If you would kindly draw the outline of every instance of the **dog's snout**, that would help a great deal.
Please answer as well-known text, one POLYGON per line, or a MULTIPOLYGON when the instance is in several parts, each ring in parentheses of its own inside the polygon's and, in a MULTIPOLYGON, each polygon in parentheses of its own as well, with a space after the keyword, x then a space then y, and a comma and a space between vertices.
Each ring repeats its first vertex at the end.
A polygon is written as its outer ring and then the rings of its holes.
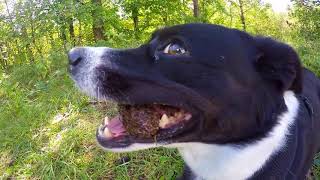
POLYGON ((70 65, 75 66, 81 62, 84 58, 84 49, 82 48, 72 48, 74 49, 70 50, 68 54, 69 62, 70 65))

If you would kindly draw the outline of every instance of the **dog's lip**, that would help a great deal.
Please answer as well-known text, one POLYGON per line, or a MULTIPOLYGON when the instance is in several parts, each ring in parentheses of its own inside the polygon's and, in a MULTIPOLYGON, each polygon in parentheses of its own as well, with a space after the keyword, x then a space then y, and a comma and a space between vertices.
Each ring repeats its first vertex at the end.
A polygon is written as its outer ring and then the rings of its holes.
MULTIPOLYGON (((157 139, 140 139, 134 138, 130 136, 124 135, 110 140, 104 137, 103 132, 100 127, 97 130, 96 136, 99 144, 104 147, 109 149, 115 148, 119 148, 128 146, 134 143, 163 143, 175 141, 176 137, 181 135, 186 136, 183 129, 187 128, 189 129, 190 124, 194 124, 196 121, 195 117, 199 115, 206 116, 207 108, 204 107, 214 107, 212 103, 208 99, 204 97, 199 94, 194 90, 181 84, 164 79, 161 79, 161 81, 157 81, 148 77, 142 77, 135 74, 129 74, 125 72, 121 72, 108 68, 104 68, 103 71, 111 72, 117 74, 121 74, 121 77, 126 77, 128 82, 130 79, 131 85, 133 84, 137 85, 135 86, 149 84, 145 87, 154 87, 151 89, 156 89, 163 93, 157 94, 153 94, 149 96, 144 96, 148 94, 139 93, 144 91, 135 91, 125 94, 126 98, 125 99, 122 93, 119 98, 119 96, 113 96, 110 100, 118 104, 131 105, 156 104, 160 104, 165 105, 172 106, 183 109, 188 112, 191 113, 192 117, 186 128, 184 127, 172 136, 168 137, 157 137, 157 139)), ((150 88, 148 90, 150 93, 150 88)))
MULTIPOLYGON (((130 86, 133 86, 136 82, 136 86, 147 84, 149 85, 145 87, 153 87, 153 90, 156 89, 172 96, 166 96, 167 100, 163 100, 163 97, 156 97, 157 93, 150 96, 155 98, 140 98, 142 94, 134 94, 137 92, 145 92, 142 90, 136 90, 125 94, 126 98, 121 97, 111 96, 110 100, 111 99, 117 103, 122 104, 134 105, 145 104, 160 104, 178 107, 179 108, 184 109, 191 113, 195 110, 208 109, 203 107, 214 107, 213 103, 193 89, 182 84, 170 80, 158 75, 158 73, 154 74, 155 73, 149 72, 153 75, 145 76, 145 73, 131 72, 130 73, 126 70, 122 69, 118 70, 106 67, 103 65, 100 67, 95 68, 105 73, 101 74, 113 74, 118 76, 126 80, 126 82, 130 82, 130 86)), ((101 97, 107 96, 109 95, 105 94, 101 97)), ((103 92, 103 87, 100 91, 103 92)), ((124 96, 121 93, 120 96, 124 96)))
POLYGON ((182 125, 182 126, 178 124, 177 126, 169 129, 163 129, 159 131, 158 135, 153 138, 139 138, 131 136, 127 134, 122 135, 111 139, 105 137, 104 132, 105 126, 103 122, 97 129, 96 134, 96 138, 99 144, 103 147, 108 149, 119 148, 125 148, 135 143, 144 143, 150 144, 154 143, 163 144, 170 144, 170 142, 174 142, 175 137, 186 134, 186 131, 192 128, 196 125, 196 121, 195 119, 199 117, 199 113, 198 112, 196 116, 193 115, 191 119, 187 122, 182 125), (170 131, 174 132, 170 134, 170 131), (163 134, 168 134, 170 135, 165 135, 163 134))

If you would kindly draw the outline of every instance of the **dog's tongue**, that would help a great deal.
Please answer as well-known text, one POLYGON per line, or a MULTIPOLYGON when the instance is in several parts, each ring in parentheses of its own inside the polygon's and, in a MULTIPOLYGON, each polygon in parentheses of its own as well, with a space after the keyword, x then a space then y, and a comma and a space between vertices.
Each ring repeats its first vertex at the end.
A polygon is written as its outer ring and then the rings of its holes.
POLYGON ((122 120, 120 115, 119 115, 115 117, 110 120, 109 121, 107 125, 108 130, 115 136, 118 136, 124 134, 126 131, 123 125, 122 120))

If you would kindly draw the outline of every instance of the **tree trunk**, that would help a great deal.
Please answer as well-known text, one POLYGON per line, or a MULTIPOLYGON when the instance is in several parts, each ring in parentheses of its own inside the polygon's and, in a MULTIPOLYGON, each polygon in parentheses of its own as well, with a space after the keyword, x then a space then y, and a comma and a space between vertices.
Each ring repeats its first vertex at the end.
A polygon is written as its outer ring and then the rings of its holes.
POLYGON ((64 48, 64 49, 67 53, 68 48, 67 50, 67 40, 66 29, 65 31, 66 27, 63 21, 60 20, 60 22, 62 22, 60 26, 60 27, 59 31, 60 29, 59 36, 60 34, 60 39, 62 39, 64 48))
POLYGON ((134 6, 133 8, 132 6, 132 18, 134 25, 134 29, 136 39, 138 37, 139 27, 139 19, 138 15, 139 17, 138 7, 134 6))
POLYGON ((244 31, 246 31, 246 24, 244 12, 243 7, 243 2, 244 1, 240 0, 239 1, 240 15, 241 21, 243 28, 244 31))
POLYGON ((77 45, 81 45, 82 43, 82 23, 83 22, 79 21, 79 34, 77 42, 77 45))
POLYGON ((69 18, 68 21, 68 25, 70 37, 72 45, 75 46, 75 33, 73 21, 73 18, 69 18))
MULTIPOLYGON (((8 13, 9 19, 9 23, 10 27, 9 27, 13 33, 14 38, 14 42, 15 44, 19 44, 19 43, 16 37, 17 37, 16 32, 14 28, 13 16, 12 15, 10 12, 8 2, 7 0, 4 0, 7 13, 8 13)), ((8 53, 13 55, 14 56, 21 54, 23 50, 19 48, 18 48, 17 52, 14 51, 9 49, 8 51, 9 51, 8 53)), ((10 60, 14 61, 12 62, 14 63, 16 58, 14 58, 10 60)))
POLYGON ((93 24, 93 30, 94 38, 96 42, 100 40, 105 40, 105 33, 103 24, 103 20, 101 16, 100 18, 99 10, 102 6, 102 4, 101 0, 92 0, 92 2, 95 7, 93 11, 92 10, 93 24))
POLYGON ((229 9, 230 19, 230 25, 228 26, 233 27, 233 16, 232 5, 231 3, 229 8, 231 9, 229 9))
POLYGON ((12 23, 12 18, 9 8, 7 0, 4 0, 6 8, 7 13, 9 17, 10 22, 12 23))
POLYGON ((194 16, 195 18, 199 18, 200 13, 199 12, 199 4, 198 0, 193 0, 193 10, 194 16))

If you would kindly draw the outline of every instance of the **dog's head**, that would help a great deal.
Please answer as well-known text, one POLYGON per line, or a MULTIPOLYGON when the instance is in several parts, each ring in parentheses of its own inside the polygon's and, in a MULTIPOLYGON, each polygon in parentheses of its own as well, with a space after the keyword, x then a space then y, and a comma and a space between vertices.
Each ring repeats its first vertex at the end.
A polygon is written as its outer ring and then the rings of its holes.
POLYGON ((97 129, 97 138, 100 145, 107 149, 115 151, 125 151, 149 148, 159 146, 174 146, 179 143, 198 142, 217 144, 245 142, 264 136, 273 126, 276 122, 276 115, 285 110, 283 99, 284 91, 291 90, 297 93, 301 92, 301 69, 298 56, 292 48, 282 43, 263 37, 253 37, 244 32, 215 25, 199 24, 187 24, 162 29, 154 32, 149 42, 135 49, 88 48, 90 47, 75 48, 69 52, 70 70, 73 78, 80 89, 87 94, 101 100, 111 100, 117 102, 120 106, 120 115, 111 119, 97 129), (128 124, 133 123, 133 126, 124 126, 124 122, 128 124), (146 134, 139 137, 139 133, 146 134))

